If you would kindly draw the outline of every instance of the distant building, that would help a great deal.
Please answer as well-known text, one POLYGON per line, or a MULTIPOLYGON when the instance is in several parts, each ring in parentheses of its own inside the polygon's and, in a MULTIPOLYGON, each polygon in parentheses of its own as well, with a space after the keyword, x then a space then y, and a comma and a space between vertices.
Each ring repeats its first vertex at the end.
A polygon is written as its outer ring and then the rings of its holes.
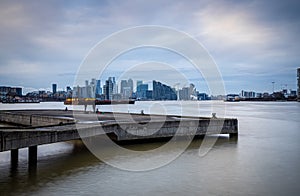
POLYGON ((146 93, 146 99, 148 100, 152 100, 153 99, 152 94, 153 96, 153 91, 151 90, 147 90, 146 93))
POLYGON ((79 93, 80 89, 79 88, 81 87, 77 86, 75 87, 74 85, 73 90, 73 97, 75 98, 79 98, 79 93))
POLYGON ((127 99, 131 97, 132 97, 132 89, 129 87, 123 87, 123 93, 121 93, 123 99, 127 99))
MULTIPOLYGON (((103 91, 104 99, 107 99, 107 91, 108 89, 106 84, 104 85, 103 86, 103 91)), ((106 82, 105 81, 105 83, 106 83, 106 82)))
POLYGON ((140 84, 137 86, 136 93, 136 98, 139 99, 147 99, 147 94, 146 94, 148 90, 148 84, 142 84, 144 83, 140 84))
POLYGON ((120 87, 120 92, 123 96, 124 94, 125 88, 129 87, 128 86, 127 80, 121 80, 120 87))
POLYGON ((72 90, 70 86, 67 86, 66 89, 67 93, 68 92, 72 90))
POLYGON ((122 95, 119 93, 115 93, 117 94, 112 94, 112 100, 121 100, 122 99, 122 95))
POLYGON ((175 92, 171 87, 161 83, 154 80, 153 81, 153 86, 152 99, 155 100, 177 100, 177 96, 175 92))
POLYGON ((114 87, 113 88, 113 84, 114 86, 113 81, 111 77, 109 77, 108 80, 107 79, 103 88, 105 97, 105 99, 110 100, 112 100, 113 90, 114 87))
POLYGON ((256 98, 262 98, 263 96, 263 94, 261 93, 256 93, 256 98))
POLYGON ((286 97, 288 93, 288 90, 287 89, 283 89, 282 92, 286 97))
POLYGON ((117 94, 118 92, 118 87, 116 82, 115 77, 112 77, 113 89, 113 94, 117 94))
POLYGON ((189 87, 189 98, 190 100, 195 99, 197 99, 196 89, 194 84, 191 83, 189 87))
POLYGON ((256 93, 252 91, 246 91, 242 90, 240 94, 240 97, 243 98, 255 98, 256 97, 256 93))
POLYGON ((122 94, 124 90, 124 88, 128 86, 127 84, 127 80, 121 80, 120 87, 120 93, 122 94))
POLYGON ((209 96, 205 93, 198 93, 197 97, 199 101, 200 100, 210 100, 209 96))
POLYGON ((11 86, 10 93, 18 96, 22 96, 22 88, 16 87, 12 87, 11 86))
POLYGON ((0 86, 0 96, 4 98, 5 96, 6 98, 6 96, 10 91, 11 87, 4 86, 0 86))
POLYGON ((81 94, 80 98, 87 98, 88 96, 88 89, 87 91, 88 87, 81 87, 80 90, 80 96, 81 94))
POLYGON ((211 95, 211 100, 224 100, 228 97, 227 96, 223 95, 211 95))
POLYGON ((297 96, 297 91, 295 90, 291 90, 290 92, 290 96, 297 96))
POLYGON ((137 82, 137 86, 136 87, 138 88, 140 84, 141 86, 143 83, 143 81, 142 80, 138 80, 137 82))
POLYGON ((93 78, 92 77, 90 85, 96 85, 96 80, 97 79, 93 78))
POLYGON ((57 84, 52 84, 52 91, 54 95, 57 91, 57 84))
POLYGON ((96 80, 96 88, 95 92, 96 96, 101 95, 102 94, 101 81, 102 80, 96 80))
POLYGON ((18 87, 12 87, 4 86, 0 86, 0 99, 4 99, 5 97, 9 95, 12 96, 22 96, 22 88, 18 87))
POLYGON ((185 87, 181 89, 180 88, 178 95, 179 93, 179 100, 189 100, 190 98, 189 94, 190 88, 189 87, 185 87))
POLYGON ((271 96, 270 95, 268 92, 264 92, 262 95, 263 98, 267 98, 271 96))
POLYGON ((128 87, 130 87, 133 92, 133 80, 131 79, 132 78, 128 79, 128 83, 127 81, 128 87))
POLYGON ((190 87, 183 87, 182 89, 178 89, 178 92, 177 90, 179 100, 191 100, 196 99, 194 100, 198 99, 198 92, 196 90, 195 85, 191 83, 189 86, 190 87))
POLYGON ((132 97, 133 89, 133 80, 131 79, 127 80, 129 81, 125 80, 121 80, 120 87, 120 92, 122 96, 123 99, 127 99, 131 97, 132 97))

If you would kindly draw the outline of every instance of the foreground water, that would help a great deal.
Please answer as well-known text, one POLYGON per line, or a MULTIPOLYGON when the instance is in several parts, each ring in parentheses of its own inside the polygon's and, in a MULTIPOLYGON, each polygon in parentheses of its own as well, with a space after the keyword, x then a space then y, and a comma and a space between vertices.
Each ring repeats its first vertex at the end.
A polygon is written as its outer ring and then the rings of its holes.
MULTIPOLYGON (((226 135, 219 138, 213 148, 203 157, 199 157, 199 147, 203 139, 194 140, 186 151, 171 163, 157 169, 141 172, 124 171, 109 165, 97 159, 85 148, 79 143, 61 143, 39 146, 38 155, 38 167, 36 172, 28 172, 27 163, 27 149, 20 150, 20 160, 18 168, 14 170, 10 168, 10 152, 0 152, 0 195, 299 195, 300 191, 299 183, 300 179, 300 103, 294 102, 237 102, 235 103, 226 103, 226 116, 239 118, 239 136, 238 141, 229 139, 226 135)), ((109 111, 138 112, 142 110, 146 113, 163 113, 191 115, 211 116, 211 112, 217 112, 217 116, 222 114, 224 103, 220 102, 194 102, 138 102, 134 105, 128 106, 117 106, 113 108, 109 106, 102 106, 98 109, 109 111)), ((24 104, 0 105, 0 110, 15 109, 63 109, 67 107, 60 103, 43 103, 39 104, 24 104)), ((161 142, 148 144, 135 144, 126 147, 135 150, 142 150, 161 145, 161 142)), ((115 160, 136 164, 135 157, 114 157, 115 160)), ((165 156, 167 152, 162 151, 159 156, 165 156)), ((153 157, 149 157, 149 161, 154 161, 153 157)))

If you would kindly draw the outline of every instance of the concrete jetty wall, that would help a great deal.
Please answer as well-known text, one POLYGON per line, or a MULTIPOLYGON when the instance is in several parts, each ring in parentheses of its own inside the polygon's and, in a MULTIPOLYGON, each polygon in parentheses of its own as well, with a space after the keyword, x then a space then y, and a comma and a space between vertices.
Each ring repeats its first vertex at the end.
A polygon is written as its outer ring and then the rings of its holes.
POLYGON ((153 122, 144 124, 136 123, 120 123, 116 125, 112 126, 104 126, 102 127, 104 130, 113 132, 117 137, 118 141, 128 140, 147 139, 159 138, 168 137, 173 137, 176 133, 176 136, 188 136, 212 134, 238 134, 238 123, 237 119, 212 119, 190 120, 192 119, 185 121, 167 121, 162 124, 161 122, 153 122))
POLYGON ((100 128, 100 125, 81 125, 77 126, 74 124, 68 124, 70 125, 55 126, 51 126, 35 128, 15 128, 11 127, 7 128, 0 128, 0 152, 14 149, 27 148, 25 147, 36 146, 46 144, 61 142, 80 139, 84 137, 90 137, 105 134, 100 128), (85 135, 79 135, 78 130, 85 133, 85 135))
POLYGON ((170 116, 156 115, 152 117, 142 114, 114 113, 96 114, 98 120, 95 121, 94 116, 87 113, 80 113, 81 119, 77 120, 76 125, 71 111, 54 111, 50 112, 46 110, 44 111, 18 111, 10 112, 4 111, 0 112, 0 122, 12 123, 19 126, 5 127, 0 127, 0 152, 11 150, 11 161, 12 167, 18 166, 18 149, 28 147, 28 162, 29 168, 36 168, 37 162, 37 150, 39 145, 74 140, 82 138, 91 137, 107 134, 113 139, 119 141, 129 141, 142 139, 144 140, 177 136, 192 136, 211 134, 229 134, 229 136, 237 138, 238 130, 238 123, 237 119, 204 118, 194 117, 170 116), (117 121, 115 117, 122 119, 122 121, 117 121))
POLYGON ((206 118, 190 117, 167 116, 155 116, 153 121, 149 121, 149 116, 145 115, 131 114, 118 114, 122 121, 121 123, 114 120, 114 115, 109 113, 97 115, 103 120, 91 123, 89 122, 91 115, 83 113, 83 119, 75 124, 74 118, 71 118, 72 112, 63 114, 55 111, 56 116, 45 111, 39 113, 35 111, 33 112, 6 112, 0 112, 0 121, 10 123, 12 123, 25 126, 26 127, 12 127, 0 128, 0 138, 1 140, 0 151, 4 151, 9 150, 52 143, 65 141, 107 134, 117 141, 145 139, 151 139, 178 136, 188 136, 212 134, 228 134, 233 136, 238 134, 238 123, 237 119, 206 118), (132 116, 135 120, 133 121, 127 120, 132 116))
POLYGON ((31 114, 24 114, 20 113, 16 115, 16 113, 6 112, 1 112, 0 115, 0 122, 12 123, 13 124, 24 126, 40 126, 59 125, 73 123, 74 123, 74 119, 73 118, 65 117, 49 116, 45 115, 31 114))
POLYGON ((27 147, 53 143, 72 140, 75 139, 79 139, 80 137, 78 134, 77 130, 59 131, 45 131, 29 130, 27 130, 22 131, 0 131, 1 139, 0 152, 15 149, 23 148, 27 147))
POLYGON ((200 120, 176 121, 167 121, 163 123, 159 122, 151 122, 146 124, 132 123, 112 123, 104 125, 97 124, 91 125, 74 125, 76 124, 69 125, 34 128, 17 129, 13 128, 0 129, 0 152, 10 150, 45 144, 74 140, 82 138, 91 137, 106 134, 111 134, 115 135, 114 139, 118 141, 126 141, 142 139, 150 139, 172 137, 176 134, 178 136, 188 136, 212 134, 231 134, 236 135, 238 132, 238 121, 235 119, 215 119, 213 120, 205 119, 200 120))

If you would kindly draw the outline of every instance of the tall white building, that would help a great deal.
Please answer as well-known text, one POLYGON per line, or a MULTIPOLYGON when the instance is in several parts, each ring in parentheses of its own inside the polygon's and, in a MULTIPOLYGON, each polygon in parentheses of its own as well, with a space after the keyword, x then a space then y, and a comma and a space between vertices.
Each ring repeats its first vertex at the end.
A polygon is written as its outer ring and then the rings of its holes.
POLYGON ((120 86, 121 90, 120 88, 120 93, 122 94, 122 98, 125 99, 127 99, 132 96, 133 88, 133 80, 131 79, 127 79, 129 80, 121 80, 120 86))

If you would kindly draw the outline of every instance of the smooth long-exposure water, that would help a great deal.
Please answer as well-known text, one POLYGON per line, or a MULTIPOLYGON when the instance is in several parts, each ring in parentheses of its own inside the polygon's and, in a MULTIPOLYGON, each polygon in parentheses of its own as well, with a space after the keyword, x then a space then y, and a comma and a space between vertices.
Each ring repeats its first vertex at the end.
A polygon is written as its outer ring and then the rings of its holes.
MULTIPOLYGON (((17 169, 10 169, 10 152, 0 152, 0 195, 299 195, 300 191, 300 108, 300 102, 243 102, 225 103, 217 101, 199 102, 200 111, 196 106, 196 102, 138 102, 134 105, 127 106, 123 105, 117 106, 113 109, 109 106, 100 106, 99 110, 131 112, 139 112, 143 110, 147 113, 163 113, 207 116, 211 116, 213 102, 218 116, 223 112, 222 105, 226 106, 226 117, 237 117, 239 122, 239 137, 237 141, 231 139, 227 136, 221 136, 209 153, 202 157, 199 156, 199 147, 203 139, 194 140, 186 151, 171 163, 157 169, 141 172, 124 171, 106 164, 95 157, 81 144, 72 142, 43 145, 38 147, 38 166, 36 172, 29 172, 27 165, 27 149, 20 150, 19 164, 17 169)), ((0 110, 13 109, 65 109, 64 103, 43 103, 39 104, 0 104, 0 110)), ((132 144, 126 147, 136 150, 144 150, 161 144, 157 142, 144 144, 132 144)), ((136 164, 134 157, 113 157, 117 160, 136 164)), ((160 157, 171 152, 161 152, 160 157)), ((83 109, 79 106, 74 109, 83 109)), ((153 161, 151 156, 148 161, 153 161)))

